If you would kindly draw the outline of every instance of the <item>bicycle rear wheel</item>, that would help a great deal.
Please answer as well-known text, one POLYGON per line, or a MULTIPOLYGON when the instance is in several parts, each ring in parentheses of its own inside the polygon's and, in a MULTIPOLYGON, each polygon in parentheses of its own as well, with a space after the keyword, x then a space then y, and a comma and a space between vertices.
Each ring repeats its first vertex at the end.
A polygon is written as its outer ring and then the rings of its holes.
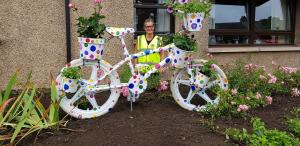
POLYGON ((56 78, 56 82, 58 93, 57 100, 61 99, 60 106, 63 110, 71 116, 77 118, 81 119, 97 117, 103 115, 112 110, 116 103, 120 95, 120 92, 118 88, 110 88, 121 84, 117 72, 113 71, 104 78, 102 79, 103 75, 107 74, 111 70, 112 66, 106 62, 101 60, 102 61, 84 61, 81 59, 77 59, 70 62, 70 67, 79 67, 83 74, 83 78, 79 80, 79 87, 75 93, 67 93, 63 91, 64 86, 62 81, 63 79, 60 73, 56 78), (100 85, 104 90, 95 91, 91 91, 95 86, 99 87, 100 85))
POLYGON ((213 64, 214 69, 216 73, 216 77, 209 80, 206 85, 202 88, 197 90, 196 88, 195 90, 194 84, 190 82, 190 77, 187 71, 187 68, 182 69, 178 69, 178 70, 174 72, 171 82, 171 89, 173 97, 178 104, 185 109, 192 111, 192 110, 196 111, 205 110, 206 108, 207 103, 214 104, 212 105, 217 105, 219 101, 219 98, 216 93, 218 87, 221 90, 227 90, 228 88, 228 82, 225 74, 224 73, 217 65, 213 64))

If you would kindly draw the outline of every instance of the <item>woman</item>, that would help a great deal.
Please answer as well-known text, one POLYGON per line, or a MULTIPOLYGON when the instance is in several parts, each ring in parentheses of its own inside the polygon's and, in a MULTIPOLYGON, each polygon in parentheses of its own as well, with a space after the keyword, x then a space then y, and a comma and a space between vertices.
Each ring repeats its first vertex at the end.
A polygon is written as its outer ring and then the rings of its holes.
MULTIPOLYGON (((157 36, 154 35, 155 26, 154 25, 154 21, 150 18, 149 18, 145 20, 144 25, 144 29, 146 32, 146 34, 144 35, 140 35, 137 37, 137 41, 135 49, 135 53, 147 50, 151 50, 159 48, 161 45, 161 37, 157 36)), ((164 55, 163 56, 163 52, 159 53, 150 54, 142 57, 140 57, 136 60, 135 60, 134 64, 145 64, 149 65, 149 68, 152 68, 154 64, 156 64, 160 62, 164 55)), ((142 69, 142 72, 145 72, 149 69, 142 69)))

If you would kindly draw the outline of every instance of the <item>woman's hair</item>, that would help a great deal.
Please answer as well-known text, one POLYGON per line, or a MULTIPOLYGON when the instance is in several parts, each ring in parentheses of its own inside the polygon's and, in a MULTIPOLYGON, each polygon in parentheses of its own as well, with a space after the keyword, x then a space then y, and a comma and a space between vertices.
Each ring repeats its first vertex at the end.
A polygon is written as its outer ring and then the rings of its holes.
POLYGON ((151 22, 154 26, 154 22, 153 19, 149 17, 150 18, 147 18, 144 22, 144 27, 145 25, 145 24, 151 22))

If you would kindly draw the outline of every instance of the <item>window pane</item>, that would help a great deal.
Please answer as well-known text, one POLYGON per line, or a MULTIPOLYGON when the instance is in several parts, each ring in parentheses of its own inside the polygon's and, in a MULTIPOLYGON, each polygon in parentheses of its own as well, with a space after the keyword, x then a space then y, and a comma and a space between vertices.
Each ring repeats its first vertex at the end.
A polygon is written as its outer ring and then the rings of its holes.
POLYGON ((288 35, 260 35, 260 37, 259 35, 255 41, 255 44, 259 44, 257 45, 264 44, 291 44, 291 37, 288 35))
POLYGON ((243 35, 213 35, 209 36, 209 44, 212 45, 233 45, 248 44, 248 37, 243 35))
POLYGON ((156 3, 161 4, 166 3, 167 0, 135 0, 136 3, 143 3, 154 4, 158 4, 156 3))
POLYGON ((152 8, 154 9, 148 8, 137 8, 136 11, 135 24, 137 32, 138 31, 144 31, 143 25, 144 27, 144 21, 151 16, 155 23, 155 31, 158 32, 166 31, 170 32, 170 16, 167 12, 166 9, 158 9, 152 8))
POLYGON ((257 0, 256 3, 256 10, 255 21, 255 25, 257 29, 274 30, 290 30, 290 17, 289 4, 288 6, 289 0, 257 0))
POLYGON ((248 7, 247 0, 213 0, 213 6, 211 12, 210 19, 209 17, 210 25, 210 29, 248 29, 249 24, 248 23, 248 7))

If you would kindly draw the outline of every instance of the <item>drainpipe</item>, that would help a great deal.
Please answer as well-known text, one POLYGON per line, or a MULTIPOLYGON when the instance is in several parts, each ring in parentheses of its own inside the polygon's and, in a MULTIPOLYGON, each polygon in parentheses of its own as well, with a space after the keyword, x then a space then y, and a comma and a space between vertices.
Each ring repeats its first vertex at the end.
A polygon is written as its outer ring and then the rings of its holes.
POLYGON ((68 5, 69 5, 69 0, 65 0, 65 13, 66 29, 66 45, 67 51, 66 49, 67 53, 67 62, 69 63, 71 60, 71 36, 70 31, 71 33, 70 28, 70 9, 68 5))

